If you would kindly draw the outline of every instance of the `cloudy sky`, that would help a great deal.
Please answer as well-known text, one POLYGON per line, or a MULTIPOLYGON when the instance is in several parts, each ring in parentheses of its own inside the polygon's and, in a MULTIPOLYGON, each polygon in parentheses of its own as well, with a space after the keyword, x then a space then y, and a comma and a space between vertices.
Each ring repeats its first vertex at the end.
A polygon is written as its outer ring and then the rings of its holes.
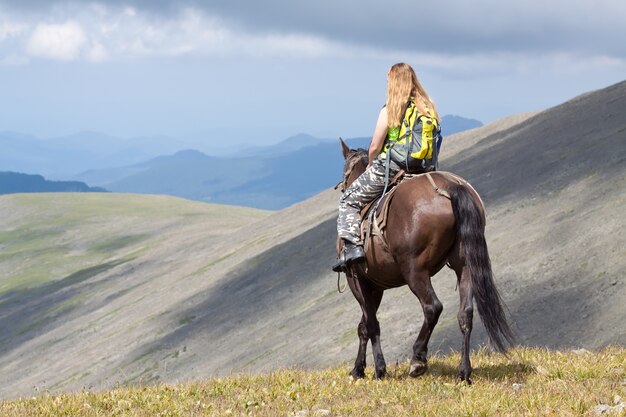
POLYGON ((513 2, 494 0, 420 2, 416 0, 214 0, 210 1, 140 0, 79 1, 43 0, 0 0, 0 131, 8 130, 49 137, 89 130, 124 137, 162 135, 222 148, 232 142, 273 143, 302 131, 320 137, 350 137, 371 135, 379 108, 384 103, 387 68, 400 60, 411 64, 443 114, 456 114, 489 122, 511 114, 547 108, 579 94, 626 80, 626 2, 622 0, 529 0, 513 2))

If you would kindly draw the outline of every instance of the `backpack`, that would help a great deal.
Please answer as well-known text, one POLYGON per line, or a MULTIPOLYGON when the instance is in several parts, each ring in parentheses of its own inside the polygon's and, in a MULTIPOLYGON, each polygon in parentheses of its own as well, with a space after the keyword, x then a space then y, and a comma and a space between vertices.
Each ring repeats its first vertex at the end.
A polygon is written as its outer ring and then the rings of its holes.
POLYGON ((438 166, 438 155, 442 140, 441 131, 438 120, 431 111, 426 115, 420 113, 411 100, 407 105, 407 109, 401 125, 398 139, 394 140, 390 140, 387 146, 387 151, 391 160, 409 173, 418 173, 431 171, 435 171, 438 166))

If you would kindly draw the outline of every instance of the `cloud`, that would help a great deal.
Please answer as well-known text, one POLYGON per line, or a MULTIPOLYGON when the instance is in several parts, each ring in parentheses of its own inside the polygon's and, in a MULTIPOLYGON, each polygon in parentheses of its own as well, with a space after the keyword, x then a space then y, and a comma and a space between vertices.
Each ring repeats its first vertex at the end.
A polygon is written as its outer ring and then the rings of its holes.
POLYGON ((78 58, 83 47, 87 43, 87 38, 83 30, 79 24, 75 22, 70 21, 62 24, 38 24, 32 33, 26 45, 26 50, 28 54, 34 57, 46 58, 55 60, 70 61, 78 58))
POLYGON ((0 41, 19 35, 24 29, 24 25, 16 23, 8 22, 0 22, 0 41))
POLYGON ((91 62, 97 63, 106 61, 109 57, 109 54, 106 48, 102 44, 98 43, 94 43, 88 50, 86 54, 87 59, 91 62))
POLYGON ((351 47, 321 37, 304 33, 284 33, 280 32, 254 33, 201 10, 192 8, 181 9, 169 17, 126 6, 114 7, 93 3, 88 5, 70 5, 59 6, 47 17, 40 16, 33 22, 29 22, 21 15, 13 16, 14 22, 0 24, 0 52, 5 49, 4 55, 22 56, 65 61, 86 60, 94 63, 118 59, 140 59, 148 57, 170 57, 186 55, 227 57, 282 58, 309 58, 349 56, 351 47), (1 41, 7 37, 22 38, 22 42, 14 42, 10 47, 1 41), (66 20, 70 15, 73 20, 66 20))
MULTIPOLYGON (((335 43, 418 52, 453 53, 497 53, 568 52, 626 56, 626 28, 623 23, 626 12, 626 3, 622 0, 597 0, 593 2, 586 0, 528 0, 517 2, 503 2, 499 0, 441 0, 437 2, 422 2, 411 0, 388 0, 384 2, 373 0, 319 0, 312 2, 277 0, 206 1, 201 0, 108 0, 105 4, 115 7, 131 6, 138 12, 169 18, 176 15, 180 10, 193 9, 224 20, 229 27, 236 26, 250 33, 265 34, 271 33, 298 34, 329 40, 335 43)), ((16 6, 39 10, 50 4, 60 4, 62 1, 22 0, 16 6)), ((84 0, 73 4, 91 5, 94 1, 84 0)))
POLYGON ((490 0, 477 0, 469 3, 456 0, 425 3, 406 0, 390 0, 383 2, 360 0, 301 2, 278 0, 223 2, 208 2, 197 0, 110 0, 106 2, 25 0, 14 2, 0 1, 0 12, 12 18, 0 23, 0 51, 5 57, 23 55, 68 61, 81 59, 96 63, 109 60, 188 55, 226 57, 309 59, 360 59, 419 62, 420 66, 458 73, 491 74, 514 66, 522 72, 530 64, 548 60, 574 64, 583 60, 610 65, 624 65, 626 61, 626 30, 620 17, 626 15, 626 3, 620 0, 599 0, 592 5, 583 0, 554 0, 548 3, 537 0, 513 3, 490 0), (2 39, 25 38, 8 46, 2 39))

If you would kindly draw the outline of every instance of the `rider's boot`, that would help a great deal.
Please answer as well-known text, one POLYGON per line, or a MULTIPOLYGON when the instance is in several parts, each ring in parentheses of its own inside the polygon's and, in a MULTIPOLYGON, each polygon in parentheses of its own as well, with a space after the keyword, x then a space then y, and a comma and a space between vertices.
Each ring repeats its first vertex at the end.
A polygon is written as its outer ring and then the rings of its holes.
POLYGON ((346 240, 344 240, 344 245, 343 249, 340 254, 337 263, 336 262, 331 269, 335 272, 345 272, 349 264, 360 261, 365 259, 365 254, 362 246, 346 240))

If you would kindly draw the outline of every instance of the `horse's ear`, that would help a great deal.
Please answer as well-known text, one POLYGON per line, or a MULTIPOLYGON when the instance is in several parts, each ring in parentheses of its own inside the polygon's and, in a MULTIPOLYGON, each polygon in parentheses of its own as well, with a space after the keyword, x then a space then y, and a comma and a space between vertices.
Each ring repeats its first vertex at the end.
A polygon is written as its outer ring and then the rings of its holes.
POLYGON ((340 136, 339 140, 342 148, 342 152, 344 157, 344 159, 346 159, 349 152, 350 152, 350 148, 346 145, 342 138, 340 136))

